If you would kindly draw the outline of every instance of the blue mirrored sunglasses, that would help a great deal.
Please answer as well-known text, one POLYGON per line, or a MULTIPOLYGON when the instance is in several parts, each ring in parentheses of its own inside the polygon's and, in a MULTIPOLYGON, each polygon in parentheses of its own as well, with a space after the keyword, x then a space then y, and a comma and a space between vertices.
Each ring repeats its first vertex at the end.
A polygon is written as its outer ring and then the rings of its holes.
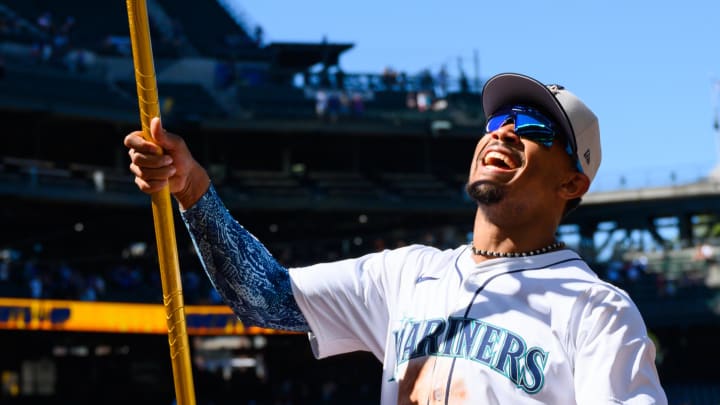
MULTIPOLYGON (((519 137, 538 143, 550 149, 557 135, 553 122, 539 111, 530 107, 519 105, 504 108, 495 113, 488 118, 485 130, 486 135, 510 123, 514 123, 514 131, 519 137)), ((573 147, 569 139, 566 139, 565 151, 573 160, 578 171, 582 173, 583 171, 573 147)))

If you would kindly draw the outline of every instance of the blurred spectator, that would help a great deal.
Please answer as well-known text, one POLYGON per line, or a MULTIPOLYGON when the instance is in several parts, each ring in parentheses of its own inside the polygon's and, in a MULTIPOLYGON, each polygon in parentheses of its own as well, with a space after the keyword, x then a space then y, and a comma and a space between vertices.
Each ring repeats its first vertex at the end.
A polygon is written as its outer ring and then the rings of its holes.
POLYGON ((381 76, 382 80, 385 90, 390 90, 394 89, 397 83, 397 73, 391 67, 387 66, 384 69, 381 76))
POLYGON ((97 299, 97 294, 94 288, 91 284, 87 284, 89 285, 86 285, 79 298, 80 300, 85 301, 96 301, 97 299))
POLYGON ((634 259, 627 270, 627 277, 630 282, 636 282, 642 279, 645 274, 647 266, 647 257, 643 255, 634 259))
POLYGON ((101 296, 105 294, 106 290, 106 285, 105 281, 103 277, 98 275, 94 275, 89 278, 89 283, 93 288, 99 296, 101 296))
POLYGON ((342 112, 342 106, 341 93, 334 91, 328 92, 327 106, 326 117, 332 122, 337 122, 338 119, 342 112))
POLYGON ((359 117, 364 114, 365 108, 363 97, 360 93, 353 93, 351 97, 351 112, 354 117, 359 117))
POLYGON ((437 76, 437 83, 436 96, 440 98, 446 97, 448 92, 448 82, 449 78, 446 65, 444 63, 440 69, 437 76))
POLYGON ((36 20, 36 24, 44 31, 48 33, 51 33, 53 29, 53 19, 51 11, 45 11, 38 16, 36 20))
POLYGON ((319 87, 323 89, 328 89, 332 87, 331 83, 330 76, 327 66, 323 66, 322 70, 318 73, 319 77, 319 87))
POLYGON ((621 285, 623 281, 623 277, 621 272, 623 268, 623 263, 618 260, 613 260, 608 264, 606 272, 606 280, 616 285, 621 285))
POLYGON ((470 89, 469 82, 464 70, 461 70, 460 72, 459 85, 461 94, 462 93, 469 93, 470 89))
POLYGON ((53 55, 53 50, 52 46, 49 42, 45 41, 38 41, 33 44, 31 49, 31 53, 36 60, 42 63, 46 63, 49 62, 53 55))
POLYGON ((116 35, 109 35, 104 38, 103 44, 104 48, 109 52, 118 54, 122 56, 130 56, 132 51, 131 45, 131 41, 129 36, 116 35))
POLYGON ((693 259, 702 262, 704 266, 703 270, 704 274, 704 283, 707 287, 712 288, 720 287, 720 266, 718 263, 717 256, 714 247, 707 242, 703 242, 702 244, 698 245, 693 259))
POLYGON ((4 260, 0 262, 0 282, 6 282, 10 280, 10 266, 8 262, 4 260))
POLYGON ((713 263, 715 264, 710 265, 707 271, 704 282, 707 287, 712 288, 720 288, 720 267, 717 263, 713 263))
POLYGON ((96 62, 96 55, 92 52, 86 49, 74 49, 66 54, 63 61, 68 70, 72 72, 83 73, 93 66, 96 62))
POLYGON ((423 112, 430 110, 432 106, 433 102, 432 96, 429 91, 421 91, 417 93, 417 107, 418 111, 423 112))
POLYGON ((399 91, 404 91, 407 89, 408 83, 408 77, 406 72, 402 71, 397 77, 397 87, 399 91))
POLYGON ((72 16, 67 16, 64 22, 53 34, 53 41, 52 43, 55 50, 61 53, 69 46, 70 42, 70 35, 75 24, 75 18, 72 16))
POLYGON ((36 299, 43 298, 43 283, 41 278, 39 274, 35 274, 31 276, 29 282, 28 280, 28 285, 30 293, 30 297, 36 299))
POLYGON ((61 26, 59 31, 65 35, 69 35, 69 34, 72 30, 74 28, 75 24, 76 21, 74 16, 67 16, 64 22, 61 26))
POLYGON ((411 91, 409 91, 406 96, 406 107, 409 109, 416 109, 418 105, 417 98, 418 97, 417 92, 411 91))
POLYGON ((673 296, 676 294, 677 290, 676 280, 672 279, 667 279, 665 285, 665 294, 669 296, 673 296))
POLYGON ((315 94, 315 109, 317 117, 321 119, 325 119, 328 105, 328 95, 325 90, 319 89, 315 94))
POLYGON ((428 69, 423 69, 419 76, 419 87, 421 91, 429 93, 432 95, 434 92, 435 83, 431 71, 428 69))
POLYGON ((254 37, 255 45, 259 47, 263 46, 264 37, 264 33, 263 28, 259 25, 258 24, 255 28, 254 33, 254 37))
POLYGON ((715 257, 715 253, 713 247, 706 242, 704 242, 697 246, 697 248, 694 257, 695 260, 703 261, 707 264, 713 263, 716 261, 715 257))
POLYGON ((338 67, 335 73, 335 85, 337 89, 342 90, 345 88, 345 74, 343 70, 338 67))
POLYGON ((105 175, 103 170, 94 170, 92 173, 92 178, 95 189, 98 192, 104 192, 105 190, 105 175))

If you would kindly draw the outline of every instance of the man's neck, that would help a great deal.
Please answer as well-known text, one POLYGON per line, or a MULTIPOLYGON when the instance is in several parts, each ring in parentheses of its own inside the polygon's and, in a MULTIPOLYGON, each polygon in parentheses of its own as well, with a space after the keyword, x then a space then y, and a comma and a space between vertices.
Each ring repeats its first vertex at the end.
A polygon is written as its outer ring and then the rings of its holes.
MULTIPOLYGON (((549 222, 547 217, 543 219, 521 221, 517 218, 510 218, 503 216, 504 222, 494 221, 486 216, 482 211, 478 210, 474 224, 472 245, 475 249, 500 253, 529 252, 547 247, 556 241, 555 234, 558 226, 553 222, 549 222)), ((475 261, 480 262, 490 257, 475 255, 475 261)))

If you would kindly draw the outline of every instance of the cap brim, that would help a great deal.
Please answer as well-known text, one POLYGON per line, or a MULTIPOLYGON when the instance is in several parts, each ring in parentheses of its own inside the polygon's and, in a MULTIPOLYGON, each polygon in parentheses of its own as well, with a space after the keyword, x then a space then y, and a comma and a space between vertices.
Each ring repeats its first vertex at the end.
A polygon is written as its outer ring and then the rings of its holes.
POLYGON ((485 84, 482 91, 483 112, 486 119, 493 113, 502 107, 512 104, 527 104, 536 108, 547 114, 555 123, 559 124, 565 135, 572 138, 571 142, 575 143, 575 135, 566 113, 552 92, 542 83, 530 77, 514 73, 504 73, 492 77, 485 84))

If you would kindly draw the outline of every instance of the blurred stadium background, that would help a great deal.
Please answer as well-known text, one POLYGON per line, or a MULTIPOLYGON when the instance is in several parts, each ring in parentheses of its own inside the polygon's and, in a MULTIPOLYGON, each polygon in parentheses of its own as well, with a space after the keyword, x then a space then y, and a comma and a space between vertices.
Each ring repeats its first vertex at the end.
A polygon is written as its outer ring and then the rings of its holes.
MULTIPOLYGON (((138 400, 162 404, 173 404, 174 393, 149 197, 135 189, 122 137, 140 125, 124 2, 0 0, 0 315, 0 402, 11 404, 120 403, 138 400)), ((475 210, 462 192, 467 168, 482 122, 479 93, 482 78, 433 72, 344 72, 339 61, 353 43, 264 43, 260 27, 225 9, 222 1, 148 0, 162 117, 166 128, 183 135, 211 175, 229 210, 288 267, 342 258, 416 242, 451 248, 467 240, 475 210)), ((639 305, 658 346, 658 368, 672 404, 720 404, 720 350, 720 269, 716 260, 720 247, 720 185, 712 172, 688 179, 672 174, 657 183, 632 186, 623 176, 612 186, 592 191, 561 228, 560 237, 584 255, 602 277, 625 288, 639 305)), ((206 280, 181 221, 176 227, 198 404, 377 404, 381 366, 369 354, 357 353, 319 361, 313 359, 305 336, 243 327, 221 303, 206 280)))

